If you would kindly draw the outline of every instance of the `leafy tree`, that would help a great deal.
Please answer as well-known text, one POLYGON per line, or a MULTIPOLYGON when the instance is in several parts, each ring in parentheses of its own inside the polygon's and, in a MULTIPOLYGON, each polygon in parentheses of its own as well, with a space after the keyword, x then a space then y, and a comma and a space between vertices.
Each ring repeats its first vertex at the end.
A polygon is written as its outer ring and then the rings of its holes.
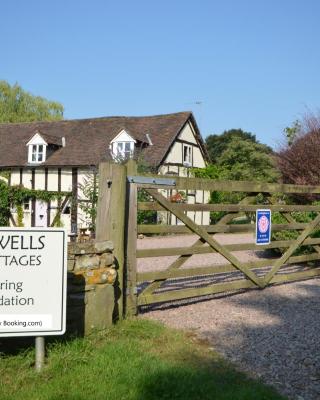
MULTIPOLYGON (((209 164, 205 169, 193 170, 196 177, 213 179, 228 180, 253 180, 271 182, 277 181, 278 173, 274 165, 274 160, 271 148, 258 142, 253 134, 239 130, 226 131, 221 137, 226 137, 226 143, 216 142, 222 152, 215 155, 215 164, 209 164)), ((227 192, 211 191, 210 203, 237 203, 244 198, 248 194, 239 192, 227 192)), ((211 222, 216 223, 225 213, 223 212, 211 212, 211 222)))
POLYGON ((273 157, 271 155, 266 149, 267 146, 263 144, 257 143, 239 138, 233 138, 229 143, 226 149, 217 160, 217 164, 221 169, 221 177, 230 180, 256 180, 269 182, 273 182, 277 180, 278 175, 274 165, 273 157))
MULTIPOLYGON (((286 144, 280 149, 276 155, 277 166, 280 172, 283 183, 307 185, 320 185, 320 161, 319 157, 320 141, 320 115, 308 113, 300 120, 294 121, 291 127, 286 128, 284 132, 286 136, 286 144)), ((289 204, 296 203, 307 203, 319 205, 320 195, 311 194, 291 194, 286 196, 289 204)), ((273 233, 273 239, 279 240, 296 239, 298 236, 298 232, 285 230, 273 233)), ((315 214, 311 212, 291 213, 293 218, 299 222, 308 223, 315 218, 315 214)), ((280 218, 284 218, 278 213, 273 213, 273 222, 280 223, 287 222, 280 218)), ((306 246, 297 250, 295 254, 315 251, 310 247, 306 246)), ((320 230, 316 230, 310 237, 320 237, 320 230)), ((280 249, 282 253, 285 249, 280 249)))
POLYGON ((63 114, 64 108, 60 103, 48 100, 42 97, 33 95, 25 91, 17 84, 11 85, 5 81, 0 81, 0 123, 28 122, 37 121, 46 121, 59 120, 63 118, 63 114))
POLYGON ((279 176, 277 169, 275 167, 274 155, 272 149, 267 145, 259 143, 253 134, 239 130, 229 130, 219 137, 226 137, 226 143, 220 143, 216 142, 222 152, 215 156, 215 164, 209 164, 206 168, 193 171, 197 177, 213 179, 236 180, 256 180, 269 182, 273 182, 277 180, 279 176))
POLYGON ((204 168, 194 168, 190 171, 198 178, 209 179, 221 179, 222 171, 220 167, 218 165, 214 164, 209 164, 204 168))
POLYGON ((297 120, 293 122, 292 126, 288 127, 285 128, 284 131, 287 141, 288 146, 291 146, 297 137, 298 137, 302 127, 300 122, 301 121, 297 120))
MULTIPOLYGON (((244 131, 241 129, 232 129, 224 131, 221 135, 214 134, 210 135, 206 138, 206 144, 210 159, 212 163, 216 163, 218 159, 221 155, 228 147, 231 141, 236 138, 239 138, 240 140, 247 141, 254 143, 258 143, 255 135, 249 132, 244 131)), ((264 146, 265 152, 271 154, 272 150, 269 146, 265 145, 260 146, 264 146)))
MULTIPOLYGON (((281 174, 284 183, 300 184, 319 185, 320 183, 320 160, 319 156, 320 142, 320 116, 309 114, 303 118, 303 120, 298 122, 299 130, 298 134, 290 144, 289 142, 277 152, 277 165, 281 174)), ((309 196, 309 198, 315 199, 316 196, 309 196)), ((294 126, 298 126, 295 122, 294 126)))

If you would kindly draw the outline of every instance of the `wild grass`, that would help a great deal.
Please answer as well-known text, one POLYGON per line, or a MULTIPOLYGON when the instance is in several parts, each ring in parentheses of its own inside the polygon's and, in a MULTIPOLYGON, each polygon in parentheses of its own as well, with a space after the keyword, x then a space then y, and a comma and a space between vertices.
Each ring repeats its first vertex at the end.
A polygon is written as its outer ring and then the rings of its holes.
POLYGON ((167 399, 188 400, 258 400, 277 400, 284 399, 271 388, 249 378, 236 370, 222 359, 205 344, 200 343, 192 337, 180 332, 166 328, 162 325, 145 320, 134 319, 120 323, 104 333, 98 333, 83 339, 78 338, 64 342, 55 342, 48 345, 47 363, 42 373, 36 373, 33 368, 34 350, 30 348, 15 355, 2 355, 0 359, 0 396, 1 400, 113 400, 163 400, 167 399))

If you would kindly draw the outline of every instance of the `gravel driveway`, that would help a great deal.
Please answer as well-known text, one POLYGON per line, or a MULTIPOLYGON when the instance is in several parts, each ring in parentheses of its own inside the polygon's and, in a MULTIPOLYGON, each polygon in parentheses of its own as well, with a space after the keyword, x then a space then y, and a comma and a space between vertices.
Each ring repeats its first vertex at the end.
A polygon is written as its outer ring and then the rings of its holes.
MULTIPOLYGON (((318 340, 319 328, 319 317, 320 279, 313 279, 294 283, 269 287, 263 290, 250 290, 240 294, 220 296, 202 301, 154 309, 141 315, 145 318, 159 320, 172 327, 194 331, 200 337, 209 341, 215 349, 228 359, 253 376, 260 377, 263 381, 276 387, 279 391, 291 399, 302 400, 320 400, 320 356, 318 340)), ((177 236, 172 238, 150 239, 146 238, 138 242, 138 248, 161 247, 162 240, 165 248, 193 244, 195 237, 184 236, 182 244, 177 236)), ((138 268, 143 271, 167 268, 168 264, 142 259, 138 268)), ((237 243, 249 240, 247 235, 221 235, 220 241, 237 243)), ((239 255, 243 259, 258 257, 254 252, 246 251, 239 255)), ((198 261, 209 255, 197 255, 198 261)), ((169 263, 175 257, 170 257, 169 263)))

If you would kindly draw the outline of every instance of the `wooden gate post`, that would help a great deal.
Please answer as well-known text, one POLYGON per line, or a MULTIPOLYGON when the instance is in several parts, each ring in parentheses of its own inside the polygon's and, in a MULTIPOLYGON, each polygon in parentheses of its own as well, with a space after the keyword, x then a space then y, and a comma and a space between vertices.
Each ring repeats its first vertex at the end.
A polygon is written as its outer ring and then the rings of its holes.
POLYGON ((96 223, 96 241, 102 241, 109 240, 113 242, 114 246, 114 255, 117 266, 118 280, 118 285, 115 285, 115 293, 116 299, 114 319, 123 319, 123 304, 125 296, 124 289, 125 247, 124 249, 125 231, 125 213, 126 191, 126 168, 124 165, 107 162, 102 162, 99 166, 99 192, 96 223))
MULTIPOLYGON (((126 219, 127 221, 126 232, 126 301, 125 316, 137 315, 137 267, 136 254, 137 240, 137 184, 127 182, 126 219)), ((137 163, 132 159, 127 162, 127 175, 132 176, 137 175, 137 163)))

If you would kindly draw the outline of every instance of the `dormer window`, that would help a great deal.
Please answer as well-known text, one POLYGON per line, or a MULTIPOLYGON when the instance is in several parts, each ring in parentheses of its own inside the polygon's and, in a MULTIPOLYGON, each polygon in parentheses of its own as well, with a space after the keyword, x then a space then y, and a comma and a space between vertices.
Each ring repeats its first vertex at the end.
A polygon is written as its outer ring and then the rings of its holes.
POLYGON ((134 150, 134 142, 115 142, 117 143, 113 143, 113 153, 118 157, 125 159, 131 158, 133 156, 134 150))
POLYGON ((116 160, 122 160, 132 158, 134 154, 134 152, 136 140, 131 136, 124 130, 123 130, 111 141, 110 146, 110 148, 112 157, 116 160))
POLYGON ((32 158, 31 162, 34 163, 40 163, 44 161, 44 145, 40 144, 38 145, 32 145, 32 158))
POLYGON ((45 161, 46 160, 46 156, 48 144, 39 132, 36 132, 34 135, 27 144, 28 152, 28 163, 33 164, 39 164, 45 161))

